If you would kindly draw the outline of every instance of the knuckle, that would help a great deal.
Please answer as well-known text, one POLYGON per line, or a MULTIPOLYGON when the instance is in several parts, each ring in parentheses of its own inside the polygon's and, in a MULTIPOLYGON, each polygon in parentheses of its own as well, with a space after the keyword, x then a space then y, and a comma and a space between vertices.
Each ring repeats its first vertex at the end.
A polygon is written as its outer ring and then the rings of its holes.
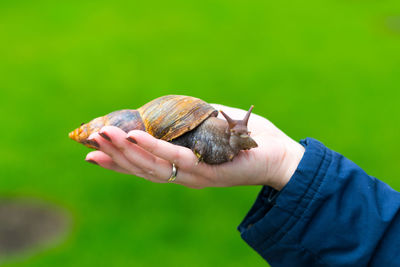
POLYGON ((151 169, 147 167, 142 167, 141 170, 142 168, 142 172, 146 177, 150 176, 153 176, 154 175, 154 171, 151 169))
POLYGON ((159 166, 161 163, 159 158, 155 156, 151 156, 150 159, 150 165, 153 166, 159 166))
POLYGON ((158 150, 156 149, 160 146, 159 145, 160 140, 156 139, 152 139, 151 143, 150 141, 147 147, 146 148, 149 152, 153 153, 158 150))
POLYGON ((114 138, 113 143, 113 144, 119 151, 124 152, 125 152, 126 149, 126 145, 122 144, 118 139, 119 138, 114 138))
POLYGON ((123 153, 127 152, 126 151, 126 147, 121 145, 117 145, 118 150, 119 150, 123 153))
MULTIPOLYGON (((146 168, 142 168, 142 172, 146 178, 148 180, 152 182, 161 182, 163 178, 163 174, 158 171, 151 168, 150 168, 144 167, 146 168)), ((165 179, 167 179, 166 177, 165 179)))
POLYGON ((172 154, 173 158, 173 163, 179 166, 180 164, 181 166, 181 160, 182 154, 180 149, 178 148, 177 150, 176 148, 172 154))
POLYGON ((140 167, 144 173, 150 175, 154 176, 158 172, 154 169, 157 165, 158 166, 157 158, 153 156, 151 156, 146 158, 146 161, 144 161, 138 162, 140 167))

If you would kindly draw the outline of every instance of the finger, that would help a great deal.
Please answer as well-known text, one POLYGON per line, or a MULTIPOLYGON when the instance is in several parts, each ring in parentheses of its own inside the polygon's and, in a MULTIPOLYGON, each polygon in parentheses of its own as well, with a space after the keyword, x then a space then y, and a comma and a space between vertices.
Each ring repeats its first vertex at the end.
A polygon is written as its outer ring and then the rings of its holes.
POLYGON ((102 138, 98 133, 94 133, 89 136, 88 140, 92 141, 91 142, 95 141, 98 145, 99 146, 99 150, 103 152, 109 156, 117 165, 126 170, 132 174, 142 177, 144 177, 143 174, 140 169, 131 164, 120 151, 109 142, 102 138))
POLYGON ((100 166, 107 169, 113 170, 117 172, 128 174, 132 174, 129 171, 121 167, 113 161, 111 157, 101 151, 95 151, 88 153, 85 159, 85 160, 89 162, 100 166))
POLYGON ((153 154, 174 164, 189 174, 193 174, 195 177, 206 176, 212 176, 214 172, 210 165, 203 163, 199 163, 198 159, 193 152, 193 151, 188 148, 181 146, 175 145, 165 141, 155 138, 146 132, 134 130, 128 133, 128 139, 132 140, 133 139, 136 143, 139 146, 153 154))
POLYGON ((163 182, 167 181, 171 173, 172 168, 169 162, 158 157, 143 149, 135 144, 131 142, 126 139, 126 133, 119 128, 110 126, 106 126, 101 129, 99 134, 107 140, 111 141, 114 146, 120 150, 125 157, 131 164, 140 169, 143 174, 147 177, 158 180, 158 182, 163 182))
MULTIPOLYGON (((173 170, 172 165, 169 161, 160 158, 154 155, 137 145, 126 139, 126 133, 117 127, 109 126, 105 126, 100 130, 99 135, 113 144, 116 148, 121 150, 121 151, 129 161, 137 167, 140 168, 143 176, 147 174, 148 180, 155 181, 161 183, 166 183, 171 175, 173 170)), ((201 188, 203 187, 192 174, 183 171, 176 165, 177 171, 176 177, 173 183, 179 184, 193 188, 201 188)))
POLYGON ((178 169, 178 174, 174 183, 181 184, 193 188, 200 188, 205 187, 208 181, 203 178, 207 175, 210 176, 213 171, 211 167, 204 163, 197 164, 198 160, 190 149, 172 144, 155 138, 143 131, 131 131, 127 136, 128 138, 121 139, 121 135, 127 135, 122 130, 116 127, 105 126, 100 130, 100 134, 106 134, 112 141, 113 145, 122 150, 126 158, 131 162, 142 169, 144 174, 155 177, 160 182, 167 182, 172 173, 172 167, 171 163, 174 163, 178 169))
POLYGON ((198 160, 197 158, 191 150, 185 147, 174 145, 165 141, 157 139, 145 132, 135 130, 128 133, 128 139, 133 140, 137 143, 136 144, 145 150, 157 156, 170 162, 175 164, 181 168, 186 169, 191 169, 195 167, 198 160))
MULTIPOLYGON (((132 175, 132 173, 126 170, 115 163, 110 156, 101 151, 93 151, 88 153, 85 159, 87 161, 105 168, 116 171, 122 173, 132 175)), ((179 184, 191 188, 200 189, 205 187, 207 184, 191 174, 188 174, 178 169, 177 176, 175 180, 171 183, 179 184)), ((172 167, 171 169, 171 175, 172 173, 172 167)), ((167 179, 163 182, 167 182, 167 179)))

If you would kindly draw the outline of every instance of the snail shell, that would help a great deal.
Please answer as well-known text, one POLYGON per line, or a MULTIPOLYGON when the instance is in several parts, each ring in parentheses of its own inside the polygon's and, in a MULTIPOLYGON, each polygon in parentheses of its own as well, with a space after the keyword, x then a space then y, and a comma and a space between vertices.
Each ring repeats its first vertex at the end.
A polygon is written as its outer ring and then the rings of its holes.
POLYGON ((133 130, 143 130, 155 137, 163 140, 170 141, 182 135, 198 126, 205 120, 211 116, 216 117, 218 113, 212 106, 200 99, 188 96, 173 95, 169 95, 154 99, 136 110, 125 109, 116 111, 94 119, 88 123, 82 125, 68 134, 70 138, 91 148, 94 148, 87 139, 92 133, 97 132, 104 126, 115 126, 120 128, 126 132, 133 130))

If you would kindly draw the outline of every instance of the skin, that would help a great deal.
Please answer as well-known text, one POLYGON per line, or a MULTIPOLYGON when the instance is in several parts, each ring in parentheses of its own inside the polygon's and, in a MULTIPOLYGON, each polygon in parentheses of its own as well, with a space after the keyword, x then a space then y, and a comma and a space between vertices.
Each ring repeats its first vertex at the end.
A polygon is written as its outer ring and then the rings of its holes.
MULTIPOLYGON (((178 173, 174 183, 197 189, 208 187, 224 187, 242 185, 268 185, 279 191, 286 185, 294 173, 304 153, 304 148, 285 134, 268 120, 255 114, 251 114, 248 127, 251 132, 251 137, 257 142, 258 147, 245 151, 241 151, 232 161, 217 165, 209 165, 202 162, 198 163, 198 159, 190 149, 172 144, 155 138, 145 132, 137 130, 126 133, 117 127, 109 126, 103 127, 99 133, 94 133, 88 138, 99 143, 99 149, 88 154, 86 160, 93 163, 97 163, 101 167, 119 172, 142 177, 153 182, 166 183, 172 172, 172 162, 178 167, 178 173), (127 138, 134 139, 136 144, 130 142, 127 138)), ((220 105, 212 104, 218 110, 222 110, 233 118, 243 118, 247 111, 220 105)))

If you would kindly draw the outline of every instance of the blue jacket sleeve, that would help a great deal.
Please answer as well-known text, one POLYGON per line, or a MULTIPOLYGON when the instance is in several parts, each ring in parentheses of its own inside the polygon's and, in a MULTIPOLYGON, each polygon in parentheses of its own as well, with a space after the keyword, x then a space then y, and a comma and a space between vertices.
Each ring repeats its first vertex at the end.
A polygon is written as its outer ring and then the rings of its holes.
POLYGON ((307 149, 297 169, 288 184, 279 192, 267 187, 263 187, 254 205, 238 228, 243 239, 273 266, 400 266, 400 194, 384 183, 368 175, 358 166, 341 155, 327 148, 319 142, 310 137, 300 143, 307 149))

